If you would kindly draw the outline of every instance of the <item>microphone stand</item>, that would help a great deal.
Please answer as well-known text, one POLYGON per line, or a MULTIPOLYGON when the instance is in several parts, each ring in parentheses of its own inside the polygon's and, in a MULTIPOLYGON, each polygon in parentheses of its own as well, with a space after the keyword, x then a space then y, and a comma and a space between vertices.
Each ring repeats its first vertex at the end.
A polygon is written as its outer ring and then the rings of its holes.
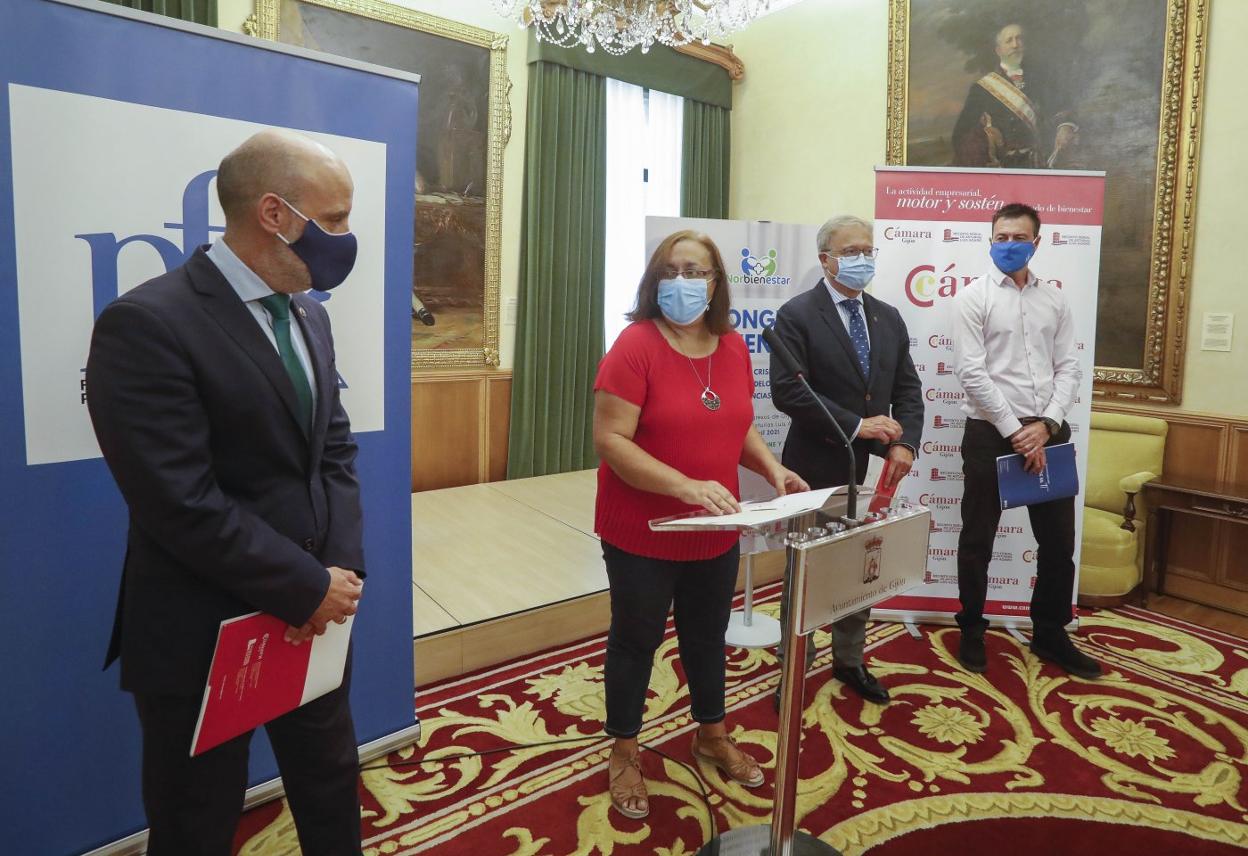
POLYGON ((857 492, 856 459, 850 440, 821 399, 814 391, 788 348, 775 332, 772 326, 763 331, 762 336, 772 351, 780 360, 796 377, 827 418, 836 434, 845 446, 849 468, 846 494, 847 498, 846 516, 848 525, 857 525, 857 492))

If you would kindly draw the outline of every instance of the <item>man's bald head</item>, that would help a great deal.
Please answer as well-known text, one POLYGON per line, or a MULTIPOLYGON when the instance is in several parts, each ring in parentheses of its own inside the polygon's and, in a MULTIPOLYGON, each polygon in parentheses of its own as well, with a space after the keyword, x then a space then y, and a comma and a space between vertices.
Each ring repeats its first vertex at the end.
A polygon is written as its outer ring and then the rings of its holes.
POLYGON ((297 207, 309 185, 329 179, 339 179, 346 174, 345 166, 330 149, 308 137, 290 132, 266 130, 253 135, 225 157, 219 167, 216 181, 218 196, 227 221, 243 219, 265 193, 275 193, 297 207))

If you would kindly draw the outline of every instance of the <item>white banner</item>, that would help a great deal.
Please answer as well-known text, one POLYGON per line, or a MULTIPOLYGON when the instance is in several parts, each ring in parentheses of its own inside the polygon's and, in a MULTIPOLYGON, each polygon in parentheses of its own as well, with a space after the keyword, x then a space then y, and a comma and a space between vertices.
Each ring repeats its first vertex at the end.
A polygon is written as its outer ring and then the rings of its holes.
MULTIPOLYGON (((1082 487, 1086 480, 1104 178, 1103 173, 1036 171, 1006 171, 892 167, 877 169, 875 239, 880 251, 872 294, 899 308, 910 331, 912 356, 922 381, 926 412, 919 458, 898 492, 929 507, 932 512, 928 568, 923 587, 877 606, 887 614, 908 619, 948 621, 959 608, 957 581, 957 543, 961 528, 962 472, 961 444, 965 418, 960 406, 965 396, 952 371, 951 302, 958 289, 990 270, 989 243, 991 214, 1005 202, 1026 202, 1039 210, 1042 240, 1030 267, 1042 281, 1061 287, 1074 317, 1082 377, 1075 405, 1068 416, 1082 487)), ((1034 540, 1025 508, 1003 512, 989 574, 986 613, 994 622, 1026 626, 1036 573, 1034 540)), ((1076 500, 1076 592, 1082 525, 1082 492, 1076 500)))
MULTIPOLYGON (((85 404, 85 367, 92 326, 102 307, 122 293, 178 265, 199 245, 219 239, 224 222, 215 192, 215 170, 222 156, 264 126, 244 121, 15 84, 9 84, 23 403, 28 465, 88 459, 100 456, 85 404)), ((386 148, 383 144, 360 139, 312 133, 347 163, 356 186, 350 226, 361 237, 359 256, 350 278, 323 300, 337 332, 336 351, 342 398, 356 434, 384 430, 383 341, 386 148)))

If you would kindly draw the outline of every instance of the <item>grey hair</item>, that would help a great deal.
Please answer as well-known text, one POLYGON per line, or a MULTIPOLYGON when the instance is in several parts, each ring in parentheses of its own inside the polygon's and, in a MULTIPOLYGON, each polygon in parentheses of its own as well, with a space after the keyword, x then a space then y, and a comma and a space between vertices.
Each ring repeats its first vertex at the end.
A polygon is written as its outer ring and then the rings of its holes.
POLYGON ((853 215, 841 215, 828 219, 820 228, 817 235, 817 252, 822 253, 827 251, 834 236, 843 229, 851 227, 862 227, 873 233, 873 222, 853 215))

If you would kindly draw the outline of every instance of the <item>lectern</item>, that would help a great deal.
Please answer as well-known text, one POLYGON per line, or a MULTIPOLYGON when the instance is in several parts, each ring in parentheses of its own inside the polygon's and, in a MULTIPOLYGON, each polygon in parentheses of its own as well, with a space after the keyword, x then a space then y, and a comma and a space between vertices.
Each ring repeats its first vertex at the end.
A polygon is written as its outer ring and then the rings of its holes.
MULTIPOLYGON (((771 823, 726 831, 702 847, 698 856, 840 856, 837 850, 810 835, 794 830, 806 654, 810 634, 817 628, 921 584, 927 563, 930 513, 927 508, 902 502, 856 518, 847 516, 848 499, 844 493, 834 493, 815 508, 787 505, 768 515, 765 508, 751 510, 748 523, 735 514, 721 518, 697 514, 651 521, 655 531, 734 529, 768 532, 786 551, 785 583, 791 600, 783 649, 780 711, 778 720, 774 803, 771 823)), ((859 491, 859 496, 869 499, 870 491, 859 491)))

